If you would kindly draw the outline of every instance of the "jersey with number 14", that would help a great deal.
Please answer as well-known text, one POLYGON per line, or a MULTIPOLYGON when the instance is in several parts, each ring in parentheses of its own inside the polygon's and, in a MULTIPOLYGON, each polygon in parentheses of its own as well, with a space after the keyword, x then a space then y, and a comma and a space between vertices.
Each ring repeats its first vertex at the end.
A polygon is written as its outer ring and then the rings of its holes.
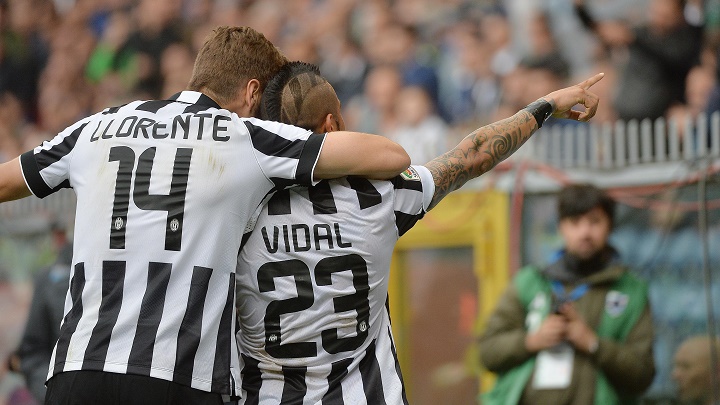
POLYGON ((404 392, 386 308, 390 262, 396 240, 424 215, 434 193, 433 177, 425 167, 414 166, 390 181, 377 181, 354 177, 322 182, 310 188, 297 188, 275 194, 263 209, 254 230, 241 251, 237 273, 239 334, 238 340, 244 363, 242 372, 244 404, 329 403, 335 404, 378 403, 403 403, 404 392))
POLYGON ((324 137, 292 126, 238 117, 199 92, 184 91, 168 100, 135 101, 120 107, 109 108, 75 124, 42 145, 22 155, 21 165, 28 187, 40 198, 66 186, 74 189, 78 200, 74 232, 73 270, 60 333, 50 364, 49 376, 68 371, 88 370, 145 375, 175 382, 202 390, 234 395, 239 391, 238 353, 233 334, 235 322, 234 301, 236 261, 243 235, 257 209, 272 191, 294 184, 309 185, 324 137))

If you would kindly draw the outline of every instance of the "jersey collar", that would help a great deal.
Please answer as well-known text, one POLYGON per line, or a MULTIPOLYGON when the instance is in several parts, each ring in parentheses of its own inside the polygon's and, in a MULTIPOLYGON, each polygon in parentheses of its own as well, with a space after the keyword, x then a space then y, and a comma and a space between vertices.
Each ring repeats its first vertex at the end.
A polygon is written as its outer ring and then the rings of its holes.
POLYGON ((221 109, 221 106, 212 99, 206 95, 199 92, 186 90, 177 93, 170 97, 169 100, 177 101, 211 107, 221 109))

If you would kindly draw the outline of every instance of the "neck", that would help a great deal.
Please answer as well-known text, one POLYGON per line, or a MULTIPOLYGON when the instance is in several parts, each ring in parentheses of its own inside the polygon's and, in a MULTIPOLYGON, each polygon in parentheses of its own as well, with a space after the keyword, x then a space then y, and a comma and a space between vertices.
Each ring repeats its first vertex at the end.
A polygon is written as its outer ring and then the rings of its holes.
POLYGON ((613 254, 613 249, 608 246, 606 246, 592 256, 586 259, 578 257, 569 252, 565 254, 564 259, 567 270, 579 276, 587 276, 595 273, 605 268, 612 258, 613 254))

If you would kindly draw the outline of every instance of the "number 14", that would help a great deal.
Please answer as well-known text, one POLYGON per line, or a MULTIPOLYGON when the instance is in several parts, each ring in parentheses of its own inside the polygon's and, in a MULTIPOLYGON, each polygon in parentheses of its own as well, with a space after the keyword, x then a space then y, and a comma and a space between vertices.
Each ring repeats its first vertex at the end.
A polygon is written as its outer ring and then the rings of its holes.
POLYGON ((110 231, 110 249, 124 249, 131 190, 134 202, 138 209, 146 210, 167 211, 165 242, 165 250, 179 251, 181 247, 185 199, 192 153, 192 148, 177 148, 173 167, 171 185, 169 194, 150 194, 149 189, 151 172, 156 151, 155 147, 149 148, 140 154, 135 175, 134 188, 132 183, 133 171, 136 159, 134 150, 126 146, 115 146, 110 149, 109 162, 118 161, 119 165, 117 175, 113 203, 113 210, 110 231))

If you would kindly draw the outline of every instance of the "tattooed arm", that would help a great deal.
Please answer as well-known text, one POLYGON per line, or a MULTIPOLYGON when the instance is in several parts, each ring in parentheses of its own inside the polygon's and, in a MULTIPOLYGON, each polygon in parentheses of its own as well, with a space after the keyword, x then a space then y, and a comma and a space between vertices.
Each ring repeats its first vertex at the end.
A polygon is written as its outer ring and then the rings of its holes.
MULTIPOLYGON (((460 188, 468 181, 483 174, 511 155, 537 130, 538 126, 534 116, 526 110, 522 110, 511 117, 479 128, 465 138, 453 149, 427 163, 425 166, 432 172, 436 189, 429 209, 438 204, 447 194, 460 188)), ((604 76, 600 73, 576 85, 553 92, 542 98, 555 105, 554 117, 571 119, 581 121, 587 121, 595 115, 599 101, 598 96, 587 90, 604 76), (571 110, 577 104, 585 106, 585 111, 571 110)))

